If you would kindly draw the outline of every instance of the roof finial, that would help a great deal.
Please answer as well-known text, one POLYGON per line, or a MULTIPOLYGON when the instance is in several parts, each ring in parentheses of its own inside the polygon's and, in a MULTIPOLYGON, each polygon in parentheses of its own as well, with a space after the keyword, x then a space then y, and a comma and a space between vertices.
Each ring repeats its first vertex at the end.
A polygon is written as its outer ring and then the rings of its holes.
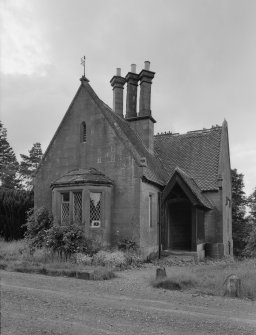
POLYGON ((83 76, 85 77, 85 62, 86 58, 84 55, 81 59, 81 64, 84 68, 84 72, 83 76))

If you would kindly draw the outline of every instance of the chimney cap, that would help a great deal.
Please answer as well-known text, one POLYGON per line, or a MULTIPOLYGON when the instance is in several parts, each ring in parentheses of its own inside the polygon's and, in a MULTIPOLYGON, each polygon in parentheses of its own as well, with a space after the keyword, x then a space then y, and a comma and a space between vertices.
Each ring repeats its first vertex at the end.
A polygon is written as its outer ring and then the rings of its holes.
POLYGON ((116 68, 116 76, 121 76, 121 68, 116 68))
POLYGON ((136 73, 136 64, 131 64, 131 72, 136 73))
POLYGON ((150 70, 150 61, 145 61, 144 64, 144 69, 148 71, 150 70))

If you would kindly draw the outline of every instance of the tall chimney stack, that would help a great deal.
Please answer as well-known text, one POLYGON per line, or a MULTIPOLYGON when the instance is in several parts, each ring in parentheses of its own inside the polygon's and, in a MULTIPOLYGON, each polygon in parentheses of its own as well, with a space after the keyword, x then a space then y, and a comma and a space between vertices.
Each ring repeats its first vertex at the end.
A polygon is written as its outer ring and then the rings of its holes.
POLYGON ((132 64, 131 67, 131 72, 128 72, 128 73, 125 78, 127 83, 127 87, 126 106, 126 114, 125 118, 128 119, 132 118, 137 117, 137 88, 139 79, 139 75, 137 74, 136 73, 136 64, 132 64))
POLYGON ((150 70, 150 62, 145 60, 144 65, 144 69, 140 72, 139 76, 140 82, 140 94, 139 107, 139 111, 138 115, 141 116, 151 116, 151 88, 152 80, 154 77, 155 73, 151 71, 150 70))
POLYGON ((121 68, 117 68, 116 71, 116 75, 112 77, 112 78, 110 81, 111 85, 113 88, 113 111, 122 117, 123 117, 123 93, 124 85, 126 82, 125 78, 121 77, 121 68))

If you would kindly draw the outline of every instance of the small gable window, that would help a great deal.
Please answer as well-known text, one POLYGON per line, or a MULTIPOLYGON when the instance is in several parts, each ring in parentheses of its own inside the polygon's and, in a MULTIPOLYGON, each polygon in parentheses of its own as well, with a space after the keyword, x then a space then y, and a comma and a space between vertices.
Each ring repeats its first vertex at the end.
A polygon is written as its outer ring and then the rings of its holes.
POLYGON ((84 121, 81 123, 80 130, 80 141, 82 142, 86 142, 86 124, 84 121))

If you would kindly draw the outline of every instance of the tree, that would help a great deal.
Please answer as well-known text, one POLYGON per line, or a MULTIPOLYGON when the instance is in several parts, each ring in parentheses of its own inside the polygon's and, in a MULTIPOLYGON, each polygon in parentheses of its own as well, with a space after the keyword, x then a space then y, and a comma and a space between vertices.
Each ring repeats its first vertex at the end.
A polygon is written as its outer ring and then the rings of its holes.
POLYGON ((33 188, 33 179, 38 166, 41 160, 43 155, 41 147, 41 144, 37 142, 37 143, 33 144, 32 148, 29 151, 29 155, 20 154, 22 160, 20 164, 20 168, 19 170, 21 178, 24 184, 27 189, 32 190, 33 188))
POLYGON ((243 182, 244 175, 237 172, 237 169, 233 169, 231 172, 232 178, 232 210, 233 242, 234 254, 237 256, 241 256, 246 244, 246 239, 248 235, 248 231, 249 227, 248 223, 248 219, 246 216, 246 209, 247 201, 244 190, 244 180, 243 182))
POLYGON ((1 188, 0 191, 0 236, 6 240, 19 239, 23 237, 26 227, 25 229, 24 225, 26 221, 27 211, 33 207, 33 196, 32 192, 20 189, 13 189, 1 188))
POLYGON ((14 152, 7 139, 7 132, 6 128, 4 128, 3 124, 0 120, 0 183, 3 188, 6 188, 10 189, 19 188, 19 181, 17 177, 17 173, 19 168, 19 164, 17 160, 14 152))
POLYGON ((242 255, 249 257, 256 257, 256 187, 254 191, 248 198, 248 202, 249 212, 248 222, 249 230, 248 235, 245 239, 245 244, 246 242, 245 249, 242 255))

